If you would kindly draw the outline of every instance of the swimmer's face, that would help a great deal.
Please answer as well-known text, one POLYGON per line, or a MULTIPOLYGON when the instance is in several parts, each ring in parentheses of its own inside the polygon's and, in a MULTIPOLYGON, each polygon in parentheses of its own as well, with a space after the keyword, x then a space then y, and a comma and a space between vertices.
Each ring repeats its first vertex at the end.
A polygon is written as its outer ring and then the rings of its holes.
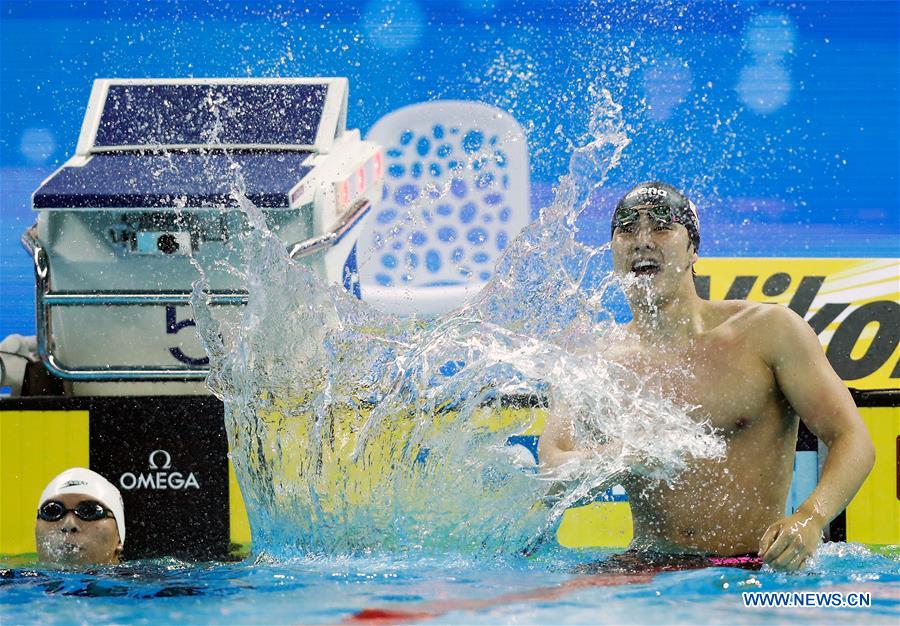
MULTIPOLYGON (((83 520, 70 510, 57 521, 47 521, 38 517, 36 522, 35 533, 38 554, 40 562, 71 566, 109 564, 118 563, 123 547, 119 537, 116 521, 113 517, 105 517, 92 521, 83 520)), ((59 503, 66 509, 74 509, 80 505, 90 507, 95 501, 87 496, 76 494, 64 494, 51 499, 59 503)))
POLYGON ((670 219, 666 219, 664 214, 639 205, 635 214, 628 219, 618 221, 612 237, 612 246, 614 269, 619 275, 625 277, 626 292, 631 296, 642 299, 647 297, 664 298, 677 292, 684 280, 692 279, 691 266, 697 259, 688 231, 684 226, 670 219))

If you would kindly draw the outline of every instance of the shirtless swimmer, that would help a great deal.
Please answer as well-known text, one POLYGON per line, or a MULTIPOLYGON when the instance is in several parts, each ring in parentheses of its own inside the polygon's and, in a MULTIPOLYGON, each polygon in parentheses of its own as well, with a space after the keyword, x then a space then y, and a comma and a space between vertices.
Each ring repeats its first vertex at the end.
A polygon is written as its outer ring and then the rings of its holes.
MULTIPOLYGON (((705 301, 697 295, 692 274, 700 243, 699 222, 694 204, 672 186, 657 181, 638 184, 617 204, 612 223, 612 248, 615 272, 634 277, 626 291, 634 315, 624 345, 617 346, 611 358, 646 378, 658 379, 662 388, 677 402, 698 407, 690 415, 708 419, 727 444, 723 460, 693 460, 679 477, 667 485, 632 472, 621 481, 630 498, 635 537, 629 553, 730 557, 757 553, 762 561, 780 570, 799 569, 821 542, 823 529, 852 499, 874 464, 874 447, 847 388, 828 363, 816 336, 803 319, 784 306, 743 301, 705 301), (794 514, 784 517, 784 506, 791 481, 799 417, 829 448, 818 486, 794 514)), ((542 468, 548 472, 586 453, 574 439, 573 416, 551 412, 538 446, 542 468)))

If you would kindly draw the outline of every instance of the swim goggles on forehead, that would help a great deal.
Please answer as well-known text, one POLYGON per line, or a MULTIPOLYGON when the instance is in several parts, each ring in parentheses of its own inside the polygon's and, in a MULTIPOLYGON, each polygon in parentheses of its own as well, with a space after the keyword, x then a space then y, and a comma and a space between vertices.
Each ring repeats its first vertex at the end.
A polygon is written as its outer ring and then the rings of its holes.
POLYGON ((674 222, 678 222, 674 211, 669 207, 665 205, 650 205, 639 208, 635 207, 620 207, 615 212, 613 220, 613 230, 620 228, 626 229, 636 224, 639 220, 640 211, 645 210, 648 216, 655 225, 669 226, 674 222))
POLYGON ((42 520, 50 522, 58 521, 65 517, 69 512, 73 512, 77 517, 84 521, 97 521, 109 517, 114 517, 111 511, 96 501, 84 501, 80 503, 75 507, 71 509, 67 508, 60 502, 53 500, 49 500, 40 506, 37 513, 37 517, 42 520))

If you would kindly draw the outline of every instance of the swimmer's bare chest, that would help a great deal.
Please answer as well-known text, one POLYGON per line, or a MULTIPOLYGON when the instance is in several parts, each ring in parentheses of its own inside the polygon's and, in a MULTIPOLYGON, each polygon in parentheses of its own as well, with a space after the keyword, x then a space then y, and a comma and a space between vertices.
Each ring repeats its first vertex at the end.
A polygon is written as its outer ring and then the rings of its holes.
POLYGON ((757 352, 753 339, 740 329, 725 327, 690 344, 651 350, 637 346, 625 350, 617 361, 639 374, 642 380, 658 380, 661 393, 683 405, 697 406, 690 414, 698 420, 707 419, 726 442, 726 454, 722 460, 689 462, 688 469, 666 485, 634 475, 625 481, 632 507, 636 542, 661 549, 735 554, 755 550, 762 532, 781 516, 790 482, 796 437, 797 422, 778 387, 774 373, 757 352))

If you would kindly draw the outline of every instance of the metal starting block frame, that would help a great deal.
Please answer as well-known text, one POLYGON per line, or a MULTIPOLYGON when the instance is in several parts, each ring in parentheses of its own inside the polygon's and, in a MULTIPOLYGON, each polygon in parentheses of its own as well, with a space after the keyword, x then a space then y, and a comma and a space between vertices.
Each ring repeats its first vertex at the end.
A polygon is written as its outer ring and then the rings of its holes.
MULTIPOLYGON (((79 342, 85 323, 76 313, 88 307, 108 307, 104 313, 123 307, 166 307, 166 332, 196 325, 192 319, 176 320, 173 307, 190 305, 192 279, 197 277, 187 257, 213 251, 212 259, 236 260, 233 234, 241 218, 230 189, 239 170, 244 194, 260 208, 284 242, 290 258, 310 264, 325 279, 358 291, 353 265, 355 240, 374 200, 380 197, 383 159, 380 145, 360 140, 359 131, 345 129, 348 87, 346 78, 315 79, 164 79, 144 80, 96 79, 75 155, 43 183, 32 197, 38 220, 21 238, 33 260, 36 283, 36 325, 39 356, 50 373, 72 381, 202 381, 208 373, 208 358, 189 358, 177 347, 167 349, 181 364, 84 363, 79 342)), ((230 276, 212 271, 206 299, 213 307, 246 305, 249 296, 230 276)), ((95 321, 114 337, 116 322, 100 314, 95 321)))

